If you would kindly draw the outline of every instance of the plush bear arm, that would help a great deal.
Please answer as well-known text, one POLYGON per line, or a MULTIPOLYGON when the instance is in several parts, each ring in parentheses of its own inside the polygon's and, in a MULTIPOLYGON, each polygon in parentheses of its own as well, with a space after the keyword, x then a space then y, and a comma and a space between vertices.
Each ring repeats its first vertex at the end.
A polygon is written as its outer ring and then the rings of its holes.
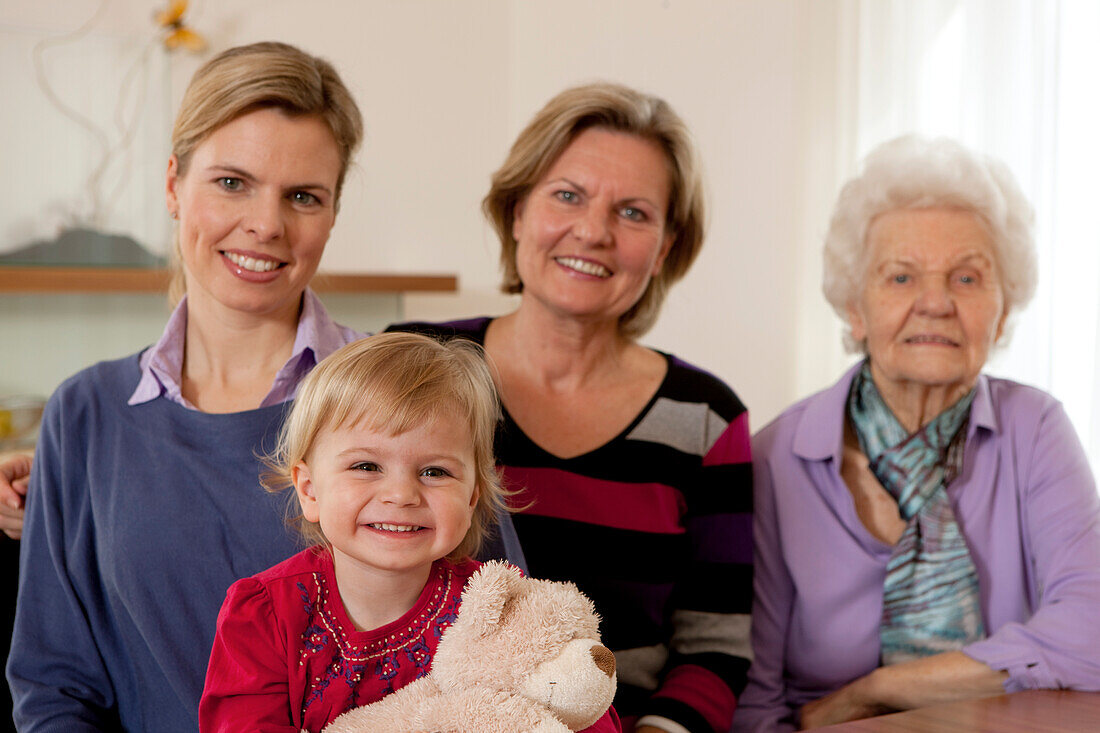
POLYGON ((412 727, 419 714, 430 705, 431 699, 436 697, 441 693, 431 677, 423 677, 374 703, 354 709, 340 716, 324 728, 323 733, 411 733, 422 729, 412 727))
POLYGON ((505 691, 468 688, 447 692, 429 701, 417 730, 439 731, 443 733, 514 733, 521 731, 536 733, 570 733, 569 729, 546 709, 522 697, 505 691))

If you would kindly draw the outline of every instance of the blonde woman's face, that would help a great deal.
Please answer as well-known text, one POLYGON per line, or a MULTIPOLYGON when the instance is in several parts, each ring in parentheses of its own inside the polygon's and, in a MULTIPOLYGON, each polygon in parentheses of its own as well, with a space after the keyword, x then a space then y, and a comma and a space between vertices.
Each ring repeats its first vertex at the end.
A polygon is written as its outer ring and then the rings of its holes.
POLYGON ((1003 331, 1005 312, 1003 288, 991 238, 981 219, 971 212, 947 208, 893 210, 875 218, 867 233, 869 260, 863 291, 856 302, 849 304, 849 319, 854 339, 865 340, 876 384, 883 390, 913 384, 954 388, 965 393, 974 385, 992 347, 1003 331))
POLYGON ((339 149, 328 127, 318 117, 291 117, 276 109, 262 109, 237 118, 214 131, 194 149, 186 172, 181 175, 175 155, 168 164, 166 205, 179 221, 179 241, 190 307, 210 306, 257 315, 296 318, 301 295, 316 270, 335 219, 335 192, 341 165, 339 149))

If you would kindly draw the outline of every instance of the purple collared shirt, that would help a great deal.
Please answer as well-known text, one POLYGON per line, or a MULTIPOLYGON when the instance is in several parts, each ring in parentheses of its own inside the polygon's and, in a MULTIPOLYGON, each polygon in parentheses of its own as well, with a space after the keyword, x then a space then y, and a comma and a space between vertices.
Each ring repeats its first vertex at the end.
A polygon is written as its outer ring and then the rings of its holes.
MULTIPOLYGON (((1036 389, 982 375, 979 379, 970 417, 962 473, 946 489, 978 573, 982 615, 988 638, 964 647, 962 652, 994 669, 1008 671, 1007 692, 1036 688, 1100 689, 1100 498, 1081 445, 1059 401, 1036 389)), ((873 537, 858 518, 851 494, 840 475, 846 398, 858 365, 832 387, 793 406, 754 436, 755 598, 752 625, 754 661, 735 716, 733 731, 791 731, 799 707, 871 672, 880 665, 879 628, 882 614, 883 584, 891 547, 873 537)))
MULTIPOLYGON (((301 380, 320 361, 343 346, 367 335, 337 324, 329 317, 320 300, 311 290, 306 289, 303 296, 303 304, 291 356, 278 372, 270 389, 259 407, 275 405, 293 399, 301 380)), ((181 393, 182 372, 187 318, 187 300, 186 295, 173 312, 159 341, 140 356, 141 379, 127 403, 134 406, 162 396, 189 409, 196 409, 181 393)))

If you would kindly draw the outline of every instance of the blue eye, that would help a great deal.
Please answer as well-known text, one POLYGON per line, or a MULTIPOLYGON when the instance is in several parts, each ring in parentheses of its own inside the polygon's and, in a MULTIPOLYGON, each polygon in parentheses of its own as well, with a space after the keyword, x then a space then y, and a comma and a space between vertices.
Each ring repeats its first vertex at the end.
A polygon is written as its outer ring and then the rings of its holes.
POLYGON ((243 186, 243 182, 241 179, 233 177, 220 177, 218 182, 222 188, 228 191, 239 191, 243 186))
POLYGON ((905 274, 899 274, 892 276, 891 281, 898 284, 903 284, 908 283, 910 279, 909 275, 905 274))
POLYGON ((313 194, 303 191, 296 191, 291 196, 294 203, 306 206, 312 206, 320 203, 319 199, 313 194))
POLYGON ((572 203, 578 200, 578 196, 575 192, 567 190, 563 190, 555 192, 554 196, 565 203, 572 203))
POLYGON ((959 277, 959 281, 964 284, 973 284, 978 280, 974 276, 968 275, 962 275, 959 277))
POLYGON ((645 221, 647 217, 645 213, 638 208, 630 207, 625 207, 621 212, 624 217, 632 221, 638 222, 645 221))

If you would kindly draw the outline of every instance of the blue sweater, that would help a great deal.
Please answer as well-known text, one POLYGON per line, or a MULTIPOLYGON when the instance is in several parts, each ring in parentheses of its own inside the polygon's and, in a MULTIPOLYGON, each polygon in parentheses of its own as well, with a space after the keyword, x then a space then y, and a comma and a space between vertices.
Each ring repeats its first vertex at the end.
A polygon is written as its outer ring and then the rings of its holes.
POLYGON ((63 383, 47 404, 31 478, 20 567, 19 604, 7 672, 16 702, 14 716, 21 731, 119 730, 168 732, 197 730, 197 709, 219 609, 230 583, 276 564, 297 551, 297 538, 284 526, 285 497, 269 495, 258 486, 258 454, 273 447, 286 405, 232 414, 205 414, 162 399, 128 407, 127 401, 139 378, 138 357, 131 357, 90 367, 63 383))

